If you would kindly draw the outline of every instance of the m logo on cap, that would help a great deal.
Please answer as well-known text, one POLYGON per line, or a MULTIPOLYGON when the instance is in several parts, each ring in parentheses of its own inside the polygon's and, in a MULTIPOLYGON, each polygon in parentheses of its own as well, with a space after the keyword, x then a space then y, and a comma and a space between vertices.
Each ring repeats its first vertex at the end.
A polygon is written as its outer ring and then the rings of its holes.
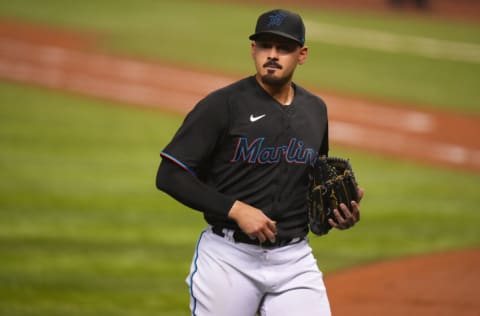
POLYGON ((270 34, 287 38, 296 41, 303 47, 305 43, 305 27, 301 17, 297 14, 286 10, 277 9, 275 10, 269 11, 262 14, 258 17, 255 29, 255 33, 249 36, 249 40, 257 40, 259 36, 270 34))
POLYGON ((286 16, 286 15, 280 12, 272 15, 269 15, 269 19, 270 19, 268 24, 267 27, 278 26, 280 26, 283 22, 286 16))

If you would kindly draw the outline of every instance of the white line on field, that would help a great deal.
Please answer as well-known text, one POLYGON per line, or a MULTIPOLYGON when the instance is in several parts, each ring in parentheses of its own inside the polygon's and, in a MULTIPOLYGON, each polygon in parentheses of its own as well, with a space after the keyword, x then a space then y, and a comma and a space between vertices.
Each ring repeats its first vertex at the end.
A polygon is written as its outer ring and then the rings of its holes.
POLYGON ((396 129, 418 133, 431 133, 437 127, 434 117, 428 113, 424 113, 414 110, 409 110, 405 109, 399 110, 395 108, 386 107, 380 108, 379 107, 364 101, 352 100, 337 96, 329 95, 324 93, 320 94, 327 101, 329 113, 334 117, 340 115, 343 117, 348 117, 356 121, 367 122, 379 126, 383 126, 389 129, 396 129), (355 108, 354 112, 351 108, 355 108))
POLYGON ((436 39, 425 37, 395 34, 388 32, 351 27, 337 25, 310 21, 306 21, 307 27, 307 40, 318 42, 323 42, 390 52, 397 53, 407 53, 437 59, 444 59, 467 62, 480 63, 480 44, 436 39))
POLYGON ((418 157, 425 158, 457 165, 467 165, 472 166, 477 169, 480 168, 480 151, 476 149, 456 144, 434 141, 429 141, 410 137, 402 133, 380 129, 367 127, 359 124, 337 121, 332 121, 330 129, 331 138, 336 141, 341 143, 355 145, 361 145, 365 148, 386 150, 399 155, 406 154, 414 154, 418 157))
MULTIPOLYGON (((11 41, 3 42, 0 38, 0 78, 31 82, 54 88, 59 88, 91 95, 152 106, 156 104, 170 104, 174 106, 181 106, 185 110, 196 102, 200 91, 190 91, 176 90, 169 86, 165 87, 158 82, 142 79, 151 79, 161 73, 173 73, 171 68, 158 66, 153 73, 147 72, 147 64, 133 62, 120 58, 109 60, 105 56, 71 51, 64 49, 45 46, 37 47, 11 41), (71 74, 68 68, 61 67, 76 63, 90 65, 71 74), (119 73, 124 74, 120 78, 103 76, 104 70, 98 68, 105 68, 110 71, 120 69, 119 73), (93 65, 97 72, 90 72, 88 68, 93 65)), ((368 149, 384 150, 401 155, 406 153, 413 154, 421 158, 426 158, 458 165, 468 165, 480 170, 480 149, 438 141, 433 142, 413 137, 403 132, 430 133, 436 126, 434 119, 429 115, 414 111, 404 113, 391 109, 381 111, 366 103, 359 102, 355 106, 355 119, 360 122, 344 122, 340 119, 333 119, 331 125, 332 139, 344 144, 361 145, 368 149), (369 127, 361 122, 372 122, 377 121, 377 127, 369 127), (384 124, 380 118, 385 116, 389 119, 384 124)), ((328 96, 333 101, 332 112, 339 111, 347 114, 349 110, 340 97, 328 96)), ((200 82, 215 76, 185 71, 183 72, 194 75, 200 82)), ((219 82, 227 79, 220 77, 219 82)), ((197 88, 205 89, 199 84, 197 88)))

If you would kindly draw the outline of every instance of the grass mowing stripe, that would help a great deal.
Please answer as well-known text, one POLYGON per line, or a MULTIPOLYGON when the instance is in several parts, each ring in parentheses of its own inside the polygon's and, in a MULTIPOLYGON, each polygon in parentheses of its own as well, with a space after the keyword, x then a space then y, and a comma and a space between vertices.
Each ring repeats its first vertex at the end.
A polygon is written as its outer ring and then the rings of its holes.
MULTIPOLYGON (((188 315, 188 290, 184 280, 188 272, 198 234, 205 225, 200 213, 189 210, 154 188, 154 177, 159 160, 159 152, 170 139, 181 121, 181 117, 148 110, 142 110, 25 86, 2 83, 0 89, 0 224, 0 315, 188 315)), ((331 233, 324 238, 311 238, 313 248, 322 269, 327 273, 351 266, 397 256, 479 245, 480 233, 477 228, 480 216, 476 210, 480 201, 477 193, 480 177, 469 173, 448 171, 375 157, 332 145, 332 155, 350 156, 360 183, 368 191, 362 206, 362 221, 351 231, 331 233)))
MULTIPOLYGON (((180 121, 180 117, 164 115, 122 107, 109 107, 103 103, 81 98, 73 99, 67 96, 46 91, 11 85, 1 85, 0 164, 0 213, 3 219, 0 224, 0 246, 2 257, 0 264, 0 314, 5 315, 131 315, 145 314, 186 315, 188 295, 182 293, 185 288, 182 279, 188 269, 192 246, 197 234, 180 227, 177 237, 173 228, 182 225, 182 208, 168 199, 162 204, 162 195, 154 187, 154 176, 159 160, 159 153, 180 121)), ((204 227, 199 216, 184 212, 190 230, 197 225, 204 227)))
POLYGON ((401 35, 383 31, 342 26, 331 24, 306 21, 306 27, 309 31, 309 41, 315 41, 371 49, 388 52, 413 54, 425 57, 479 63, 480 61, 480 45, 472 43, 453 41, 441 40, 425 37, 401 35))
MULTIPOLYGON (((3 16, 31 20, 71 29, 85 30, 99 34, 99 46, 105 50, 130 54, 223 72, 244 75, 251 75, 252 67, 247 36, 252 33, 256 18, 260 12, 267 10, 266 6, 186 0, 172 2, 139 0, 134 3, 126 0, 84 1, 62 1, 46 0, 41 2, 29 0, 0 1, 0 10, 3 16)), ((373 97, 390 98, 405 102, 478 114, 480 110, 477 84, 480 72, 478 64, 432 59, 411 54, 386 52, 330 43, 310 41, 307 28, 307 43, 310 47, 310 57, 305 67, 300 67, 297 78, 299 82, 316 87, 373 97)), ((404 16, 346 12, 295 6, 290 9, 300 12, 305 20, 315 23, 323 23, 343 29, 366 29, 378 32, 386 32, 402 38, 419 37, 433 38, 439 41, 462 42, 478 45, 480 41, 480 30, 475 24, 440 20, 413 16, 404 16)))

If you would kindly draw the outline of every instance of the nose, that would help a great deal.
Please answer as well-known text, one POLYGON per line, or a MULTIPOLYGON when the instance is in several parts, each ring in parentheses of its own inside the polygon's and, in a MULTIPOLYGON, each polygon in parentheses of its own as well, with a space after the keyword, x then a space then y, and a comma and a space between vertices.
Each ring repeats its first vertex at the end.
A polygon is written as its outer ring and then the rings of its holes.
POLYGON ((276 45, 274 45, 269 49, 268 54, 268 58, 271 59, 278 59, 279 53, 278 49, 276 45))

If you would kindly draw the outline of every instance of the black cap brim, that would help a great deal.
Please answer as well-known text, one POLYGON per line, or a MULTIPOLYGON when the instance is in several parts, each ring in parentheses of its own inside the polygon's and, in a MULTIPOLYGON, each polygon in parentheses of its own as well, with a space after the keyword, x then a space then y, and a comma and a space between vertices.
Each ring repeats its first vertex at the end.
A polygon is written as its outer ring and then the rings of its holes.
POLYGON ((268 31, 258 32, 249 36, 250 41, 251 40, 255 40, 259 37, 263 35, 267 35, 271 34, 283 37, 294 41, 300 45, 302 48, 304 44, 304 43, 301 42, 296 38, 286 33, 280 31, 270 30, 272 31, 268 31))

